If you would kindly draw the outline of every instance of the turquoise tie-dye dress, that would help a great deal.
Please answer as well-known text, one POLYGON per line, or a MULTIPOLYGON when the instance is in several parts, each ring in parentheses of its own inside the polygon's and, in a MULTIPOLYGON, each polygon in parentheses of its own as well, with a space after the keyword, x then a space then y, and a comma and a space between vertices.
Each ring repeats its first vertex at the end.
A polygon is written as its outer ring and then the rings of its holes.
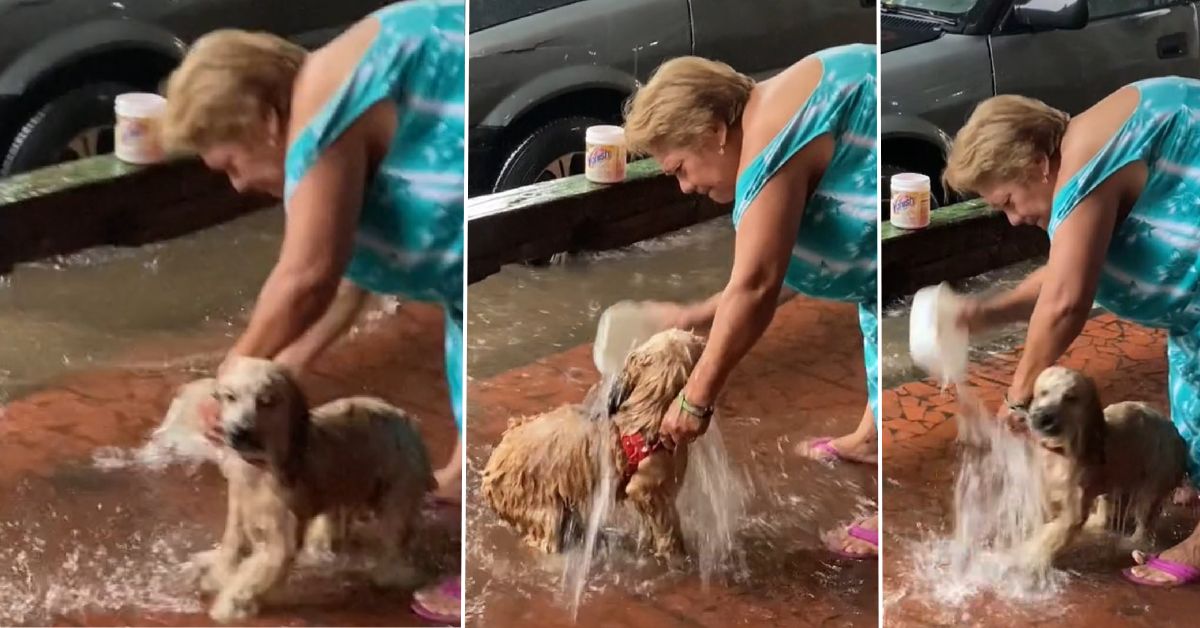
POLYGON ((351 75, 289 147, 286 158, 286 200, 321 154, 370 107, 388 98, 395 103, 399 122, 388 152, 367 184, 353 254, 345 276, 366 290, 438 303, 445 309, 445 367, 456 424, 462 428, 464 192, 465 13, 463 0, 410 0, 386 7, 372 15, 381 25, 378 35, 351 75))
POLYGON ((1134 161, 1145 162, 1149 173, 1143 190, 1127 217, 1115 229, 1102 269, 1095 302, 1120 317, 1168 331, 1169 392, 1172 421, 1189 446, 1189 472, 1193 483, 1200 485, 1200 273, 1200 81, 1167 76, 1131 84, 1140 94, 1139 103, 1124 124, 1099 152, 1055 194, 1048 230, 1053 241, 1055 230, 1086 197, 1111 175, 1134 161))
POLYGON ((767 183, 797 153, 815 139, 829 133, 836 143, 832 159, 805 206, 785 279, 786 285, 802 294, 825 299, 857 303, 863 340, 869 405, 879 421, 877 290, 877 238, 878 210, 876 137, 877 133, 876 47, 860 44, 832 48, 814 54, 824 67, 821 81, 807 101, 765 149, 738 176, 733 217, 736 226, 767 183))

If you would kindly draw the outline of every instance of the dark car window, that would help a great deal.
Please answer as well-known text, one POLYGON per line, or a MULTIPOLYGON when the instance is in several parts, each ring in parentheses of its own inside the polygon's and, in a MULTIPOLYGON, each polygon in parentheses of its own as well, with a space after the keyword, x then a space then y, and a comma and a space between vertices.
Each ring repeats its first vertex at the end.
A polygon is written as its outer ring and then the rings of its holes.
POLYGON ((1089 19, 1093 20, 1128 14, 1144 12, 1161 8, 1184 4, 1186 0, 1088 0, 1089 19))
POLYGON ((474 32, 517 19, 555 8, 580 2, 585 0, 470 0, 470 31, 474 32))

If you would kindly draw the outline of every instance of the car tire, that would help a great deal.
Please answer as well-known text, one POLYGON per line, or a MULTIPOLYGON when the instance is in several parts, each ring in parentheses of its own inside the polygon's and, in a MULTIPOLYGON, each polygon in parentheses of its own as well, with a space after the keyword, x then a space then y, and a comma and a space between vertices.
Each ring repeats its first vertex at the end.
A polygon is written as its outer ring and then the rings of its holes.
POLYGON ((583 172, 584 139, 586 128, 594 125, 605 124, 604 120, 588 116, 573 116, 554 120, 538 128, 519 142, 502 165, 492 191, 497 192, 583 172))
MULTIPOLYGON (((890 180, 893 175, 908 172, 919 172, 921 170, 884 163, 881 169, 882 178, 880 190, 881 190, 881 220, 885 221, 890 220, 890 180)), ((930 210, 933 211, 940 207, 939 199, 935 193, 931 193, 930 198, 930 210)))
POLYGON ((114 123, 114 100, 118 94, 138 90, 133 86, 110 81, 82 86, 53 98, 22 124, 9 147, 0 147, 5 156, 0 165, 0 175, 9 175, 77 158, 110 152, 112 148, 112 127, 114 123))

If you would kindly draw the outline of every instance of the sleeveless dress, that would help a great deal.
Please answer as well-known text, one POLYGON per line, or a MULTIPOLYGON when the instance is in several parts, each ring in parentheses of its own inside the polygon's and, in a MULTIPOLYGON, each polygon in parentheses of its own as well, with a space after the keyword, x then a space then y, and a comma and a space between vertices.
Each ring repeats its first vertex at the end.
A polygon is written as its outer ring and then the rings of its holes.
POLYGON ((1122 223, 1115 230, 1105 259, 1094 301, 1117 316, 1168 332, 1169 391, 1171 419, 1188 446, 1190 478, 1200 487, 1200 328, 1200 179, 1200 81, 1173 76, 1136 82, 1129 86, 1138 91, 1140 100, 1130 116, 1104 147, 1055 194, 1048 230, 1053 241, 1054 231, 1090 193, 1119 169, 1136 161, 1145 162, 1149 172, 1143 191, 1122 223))
POLYGON ((877 289, 877 233, 878 211, 876 139, 877 135, 876 47, 865 43, 831 48, 815 53, 823 68, 821 80, 807 101, 760 154, 739 173, 732 216, 736 227, 764 187, 794 155, 819 136, 831 134, 836 143, 832 159, 806 204, 785 278, 785 285, 805 295, 825 299, 857 303, 863 342, 869 406, 879 421, 877 289))
POLYGON ((380 9, 373 16, 381 30, 348 79, 287 149, 285 202, 317 160, 369 107, 388 99, 395 103, 399 120, 388 151, 367 184, 352 255, 345 277, 357 285, 371 291, 441 304, 445 311, 445 368, 456 425, 462 430, 464 194, 465 13, 463 0, 409 0, 380 9))

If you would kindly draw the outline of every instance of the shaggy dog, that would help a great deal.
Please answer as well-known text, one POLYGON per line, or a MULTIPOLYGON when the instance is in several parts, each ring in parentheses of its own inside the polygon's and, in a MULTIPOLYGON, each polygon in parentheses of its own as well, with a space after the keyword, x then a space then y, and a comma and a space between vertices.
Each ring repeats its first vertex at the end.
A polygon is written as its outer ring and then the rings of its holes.
POLYGON ((570 530, 578 530, 603 473, 617 486, 616 498, 630 500, 650 533, 656 554, 667 559, 684 555, 684 545, 675 500, 686 471, 687 449, 683 445, 671 452, 659 445, 658 436, 661 420, 684 386, 703 349, 705 339, 685 331, 671 330, 658 333, 628 355, 612 387, 602 416, 589 417, 585 406, 569 405, 536 416, 513 419, 492 454, 482 476, 481 493, 500 518, 516 528, 528 544, 544 552, 562 552, 570 530))
MULTIPOLYGON (((435 486, 432 470, 414 418, 378 399, 360 397, 337 400, 310 411, 301 393, 283 370, 268 360, 238 358, 219 379, 215 388, 226 446, 216 457, 228 484, 228 509, 224 536, 216 549, 197 555, 202 590, 216 594, 209 616, 223 623, 254 615, 261 599, 283 581, 307 533, 319 543, 331 544, 350 519, 365 517, 378 521, 376 584, 411 584, 415 574, 404 562, 409 536, 425 493, 435 486)), ((182 396, 202 394, 210 384, 197 383, 182 396)))
POLYGON ((1186 472, 1186 445, 1170 421, 1145 403, 1123 401, 1102 410, 1094 382, 1080 373, 1057 365, 1039 373, 1027 420, 1036 445, 1035 458, 1040 468, 1043 490, 1042 500, 1048 519, 1026 547, 1025 558, 1036 565, 1047 566, 1084 526, 1102 528, 1112 520, 1116 527, 1123 530, 1126 512, 1131 514, 1136 526, 1130 542, 1143 543, 1161 509, 1162 502, 1181 484, 1186 472), (1128 505, 1124 512, 1112 512, 1112 503, 1128 505))

